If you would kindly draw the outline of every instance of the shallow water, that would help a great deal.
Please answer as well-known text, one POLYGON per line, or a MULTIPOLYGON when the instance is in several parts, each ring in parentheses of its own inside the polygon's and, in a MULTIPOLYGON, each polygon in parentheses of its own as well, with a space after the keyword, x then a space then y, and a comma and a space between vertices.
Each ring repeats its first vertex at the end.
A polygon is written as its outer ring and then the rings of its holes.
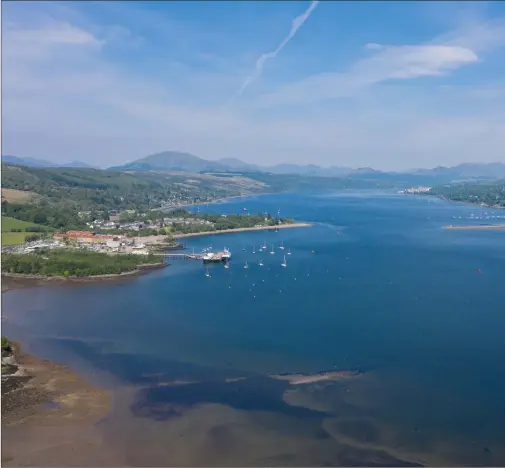
POLYGON ((188 248, 198 250, 212 244, 215 251, 226 245, 234 255, 229 269, 212 265, 208 279, 200 262, 175 260, 170 267, 127 282, 43 287, 9 292, 3 296, 4 331, 39 354, 69 364, 116 392, 116 408, 101 427, 107 442, 124 452, 133 465, 353 465, 436 464, 499 465, 505 461, 505 343, 502 336, 505 330, 505 233, 489 231, 443 231, 444 224, 480 223, 470 217, 501 216, 505 212, 432 199, 374 192, 334 192, 326 193, 270 195, 200 207, 200 211, 235 213, 245 207, 252 213, 267 210, 314 223, 314 227, 186 239, 188 248), (315 372, 334 368, 365 370, 364 376, 344 381, 295 386, 267 377, 272 372, 315 372), (279 266, 287 249, 287 269, 279 266), (257 250, 266 241, 267 253, 257 250))

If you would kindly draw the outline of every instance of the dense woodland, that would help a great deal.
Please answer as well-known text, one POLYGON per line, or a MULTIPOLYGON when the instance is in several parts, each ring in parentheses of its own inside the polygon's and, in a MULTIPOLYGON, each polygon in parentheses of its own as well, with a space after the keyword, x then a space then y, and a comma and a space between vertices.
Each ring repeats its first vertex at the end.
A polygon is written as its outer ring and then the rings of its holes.
POLYGON ((27 254, 3 254, 1 268, 3 273, 11 273, 31 275, 77 277, 111 274, 117 274, 137 269, 140 264, 160 263, 160 258, 153 255, 128 255, 124 254, 112 255, 86 251, 62 250, 48 250, 27 254))
POLYGON ((440 196, 451 200, 471 203, 484 204, 488 206, 494 206, 505 207, 505 179, 499 181, 484 183, 470 183, 450 185, 435 187, 430 190, 429 194, 440 196))
POLYGON ((65 205, 57 206, 44 201, 36 204, 19 204, 9 203, 4 201, 2 204, 2 215, 38 225, 39 229, 34 226, 25 229, 29 232, 38 232, 47 231, 51 228, 59 230, 63 230, 80 229, 85 227, 85 223, 78 215, 76 209, 65 205))

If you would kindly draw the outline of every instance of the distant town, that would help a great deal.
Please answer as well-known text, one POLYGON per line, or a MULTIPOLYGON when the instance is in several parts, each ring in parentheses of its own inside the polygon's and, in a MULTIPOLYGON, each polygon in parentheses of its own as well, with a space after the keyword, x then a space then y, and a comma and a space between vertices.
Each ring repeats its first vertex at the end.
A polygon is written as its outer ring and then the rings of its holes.
POLYGON ((413 194, 417 194, 428 193, 433 188, 431 187, 424 186, 420 186, 418 187, 414 187, 408 188, 404 190, 399 191, 398 193, 413 194))

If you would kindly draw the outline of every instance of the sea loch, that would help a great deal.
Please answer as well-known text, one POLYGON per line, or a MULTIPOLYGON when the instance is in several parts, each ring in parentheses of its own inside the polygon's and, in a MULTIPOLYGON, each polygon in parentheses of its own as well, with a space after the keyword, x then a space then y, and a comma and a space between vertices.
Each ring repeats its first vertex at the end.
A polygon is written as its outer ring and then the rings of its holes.
POLYGON ((443 230, 444 225, 474 223, 475 216, 502 224, 504 211, 451 203, 429 197, 372 192, 334 192, 326 193, 268 195, 199 207, 217 213, 268 211, 314 224, 309 228, 230 234, 186 239, 188 249, 229 248, 233 254, 229 269, 211 265, 208 278, 200 261, 174 261, 170 267, 143 276, 113 283, 39 287, 10 291, 3 295, 4 334, 20 341, 31 352, 71 366, 115 395, 113 412, 98 426, 105 444, 124 454, 127 463, 141 465, 201 466, 206 465, 315 465, 501 465, 505 460, 505 340, 505 293, 505 237, 501 230, 443 230), (360 370, 342 379, 315 380, 292 386, 287 379, 272 378, 271 374, 309 374, 334 370, 360 370), (280 267, 286 254, 286 268, 280 267))

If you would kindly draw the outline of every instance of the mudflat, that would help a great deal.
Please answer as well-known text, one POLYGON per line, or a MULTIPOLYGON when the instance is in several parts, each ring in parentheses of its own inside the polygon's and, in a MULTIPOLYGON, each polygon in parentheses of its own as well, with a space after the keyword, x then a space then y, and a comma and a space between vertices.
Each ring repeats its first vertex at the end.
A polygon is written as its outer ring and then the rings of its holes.
POLYGON ((96 389, 67 367, 23 353, 18 347, 14 345, 12 364, 2 368, 2 466, 43 466, 54 465, 55 460, 62 466, 108 466, 122 464, 121 457, 111 452, 103 442, 97 423, 109 413, 112 398, 108 392, 96 389))

